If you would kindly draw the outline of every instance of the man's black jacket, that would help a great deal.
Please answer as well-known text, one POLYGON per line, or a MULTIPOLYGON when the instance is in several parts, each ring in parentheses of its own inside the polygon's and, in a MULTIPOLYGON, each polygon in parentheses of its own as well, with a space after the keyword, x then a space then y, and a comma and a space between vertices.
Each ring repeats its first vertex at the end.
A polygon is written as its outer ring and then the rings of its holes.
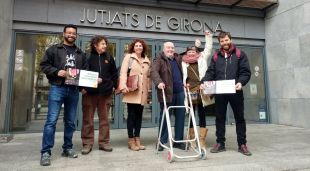
POLYGON ((218 51, 216 52, 218 56, 216 59, 213 54, 212 58, 209 66, 204 77, 201 82, 202 83, 205 81, 209 81, 226 80, 235 79, 236 83, 240 82, 244 87, 248 82, 250 80, 251 74, 249 63, 246 55, 242 50, 239 58, 236 54, 236 48, 226 59, 223 55, 223 54, 218 51))
POLYGON ((91 71, 98 72, 99 74, 99 78, 103 79, 102 80, 102 83, 98 84, 98 88, 91 88, 87 87, 83 88, 87 91, 87 93, 95 95, 99 94, 102 95, 111 95, 114 88, 112 87, 117 88, 118 73, 117 70, 114 58, 108 53, 104 53, 99 55, 96 51, 92 51, 88 59, 88 70, 91 71))
MULTIPOLYGON (((65 70, 66 58, 67 53, 62 42, 61 44, 57 44, 53 45, 47 49, 43 58, 40 64, 41 69, 46 75, 48 79, 50 84, 55 85, 63 85, 65 80, 65 78, 57 76, 57 73, 61 70, 65 70)), ((76 47, 75 57, 75 61, 76 69, 88 70, 87 69, 88 67, 86 55, 78 48, 76 47)))

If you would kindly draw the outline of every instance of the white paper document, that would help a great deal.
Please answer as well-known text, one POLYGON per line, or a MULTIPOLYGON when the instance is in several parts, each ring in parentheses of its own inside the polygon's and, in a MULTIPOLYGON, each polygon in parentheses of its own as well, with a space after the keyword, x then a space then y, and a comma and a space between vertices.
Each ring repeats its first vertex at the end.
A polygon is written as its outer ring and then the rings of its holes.
POLYGON ((218 81, 210 81, 204 82, 204 94, 225 94, 236 93, 235 82, 235 80, 222 80, 218 81))
POLYGON ((99 73, 97 72, 88 71, 84 70, 80 70, 79 82, 79 86, 89 87, 96 88, 97 88, 98 84, 97 80, 98 80, 99 73))

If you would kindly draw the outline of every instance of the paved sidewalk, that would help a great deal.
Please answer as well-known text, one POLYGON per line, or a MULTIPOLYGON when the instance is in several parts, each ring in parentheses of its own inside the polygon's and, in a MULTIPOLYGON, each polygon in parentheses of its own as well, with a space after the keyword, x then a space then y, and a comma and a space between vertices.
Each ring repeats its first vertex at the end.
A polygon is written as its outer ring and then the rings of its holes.
MULTIPOLYGON (((301 128, 286 126, 267 124, 248 124, 247 130, 248 140, 248 145, 254 156, 247 157, 237 152, 235 129, 234 125, 227 126, 227 140, 226 145, 227 151, 222 153, 212 154, 209 152, 210 148, 215 142, 215 126, 209 127, 209 132, 207 138, 207 143, 209 147, 207 153, 207 160, 192 159, 188 160, 177 160, 172 163, 167 163, 167 150, 158 154, 155 153, 155 145, 157 132, 157 128, 142 128, 141 137, 143 144, 147 146, 147 150, 135 152, 128 150, 127 145, 127 133, 125 129, 111 130, 111 140, 114 148, 112 153, 99 151, 97 143, 94 147, 92 152, 88 155, 81 155, 76 159, 70 159, 61 157, 61 147, 63 140, 63 132, 56 133, 56 139, 52 157, 52 165, 47 167, 43 167, 39 165, 41 140, 42 134, 35 133, 31 134, 15 134, 13 139, 10 143, 0 143, 0 171, 11 170, 28 170, 32 171, 39 170, 77 170, 81 171, 104 170, 124 171, 127 170, 142 171, 165 170, 216 171, 220 170, 231 171, 253 171, 263 171, 296 170, 301 171, 310 170, 310 130, 301 128)), ((80 152, 81 146, 80 132, 76 132, 74 136, 74 149, 80 152)))

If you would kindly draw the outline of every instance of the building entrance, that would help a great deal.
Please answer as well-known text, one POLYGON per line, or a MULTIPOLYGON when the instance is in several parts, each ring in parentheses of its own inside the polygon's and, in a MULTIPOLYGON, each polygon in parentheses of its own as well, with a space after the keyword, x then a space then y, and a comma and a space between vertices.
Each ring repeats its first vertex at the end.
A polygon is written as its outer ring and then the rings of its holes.
MULTIPOLYGON (((47 101, 49 85, 45 75, 39 70, 39 64, 47 48, 52 45, 62 41, 62 36, 54 34, 45 34, 25 33, 17 32, 15 38, 14 60, 12 67, 14 67, 13 72, 12 99, 10 117, 10 130, 14 131, 31 132, 42 132, 47 112, 47 101)), ((255 122, 267 122, 268 115, 267 111, 265 93, 264 62, 263 47, 240 46, 248 55, 253 75, 248 85, 244 87, 245 103, 245 116, 248 121, 255 122)), ((153 84, 149 91, 149 96, 148 103, 144 108, 142 127, 156 127, 159 122, 159 105, 157 99, 156 91, 153 84)), ((113 103, 110 111, 109 118, 111 128, 126 128, 127 116, 127 105, 122 102, 122 95, 113 96, 113 103)), ((108 50, 114 57, 118 68, 121 65, 124 55, 127 51, 129 45, 133 38, 115 37, 107 37, 109 42, 108 50)), ((161 50, 164 42, 168 40, 144 39, 148 45, 148 55, 152 61, 161 50)), ((84 52, 89 53, 89 41, 93 35, 79 35, 76 43, 84 52)), ((194 40, 190 42, 186 41, 177 41, 169 40, 174 42, 177 54, 183 52, 188 45, 193 45, 194 40)), ((215 115, 214 106, 209 106, 207 113, 207 125, 213 125, 215 120, 215 115)), ((78 110, 76 122, 77 130, 81 129, 82 123, 82 113, 81 100, 82 96, 80 96, 80 102, 78 106, 78 110)), ((58 120, 57 131, 63 130, 63 109, 58 120)), ((228 109, 227 118, 227 123, 234 123, 232 111, 228 109)), ((95 117, 95 124, 98 128, 98 117, 95 117)), ((218 44, 214 44, 214 49, 218 48, 218 44)))

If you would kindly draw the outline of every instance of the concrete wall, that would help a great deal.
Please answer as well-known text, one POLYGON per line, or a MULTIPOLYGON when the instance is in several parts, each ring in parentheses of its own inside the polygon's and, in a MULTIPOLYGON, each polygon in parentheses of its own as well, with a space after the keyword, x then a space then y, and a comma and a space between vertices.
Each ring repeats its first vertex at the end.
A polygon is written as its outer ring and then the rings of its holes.
POLYGON ((265 21, 266 43, 266 52, 268 75, 270 104, 271 118, 272 123, 289 125, 310 128, 310 116, 309 112, 310 102, 310 19, 310 0, 279 0, 279 6, 268 11, 265 21))
POLYGON ((5 115, 5 108, 7 100, 7 93, 8 71, 10 52, 11 48, 12 28, 13 6, 13 0, 6 0, 0 2, 0 79, 2 79, 1 95, 0 114, 0 133, 2 133, 4 129, 5 115))
POLYGON ((100 34, 104 33, 110 36, 133 37, 144 37, 158 39, 166 39, 170 36, 174 40, 193 40, 193 36, 199 36, 203 35, 203 27, 198 31, 192 31, 198 28, 196 20, 204 25, 206 23, 214 31, 220 23, 222 29, 231 32, 234 37, 238 39, 249 40, 264 40, 265 34, 264 19, 260 17, 235 15, 219 14, 192 11, 169 9, 150 7, 147 8, 138 6, 113 4, 100 1, 92 1, 86 0, 82 1, 68 0, 15 0, 13 21, 14 20, 13 28, 17 30, 30 30, 58 32, 62 29, 63 25, 70 23, 80 26, 78 32, 82 34, 100 34), (171 17, 179 20, 171 22, 180 25, 179 29, 172 30, 169 26, 168 22, 171 17), (152 25, 150 18, 146 19, 147 15, 152 17, 155 21, 155 16, 159 17, 160 23, 157 28, 155 23, 152 25), (86 19, 82 22, 84 19, 84 9, 89 12, 89 19, 95 21, 91 22, 86 19), (140 23, 135 27, 131 25, 137 23, 133 18, 134 13, 140 23), (184 29, 185 21, 192 24, 184 29), (119 13, 119 19, 115 19, 116 13, 119 13), (128 13, 127 20, 124 13, 128 13), (120 22, 111 22, 116 20, 120 22), (152 27, 146 27, 151 25, 152 27))

